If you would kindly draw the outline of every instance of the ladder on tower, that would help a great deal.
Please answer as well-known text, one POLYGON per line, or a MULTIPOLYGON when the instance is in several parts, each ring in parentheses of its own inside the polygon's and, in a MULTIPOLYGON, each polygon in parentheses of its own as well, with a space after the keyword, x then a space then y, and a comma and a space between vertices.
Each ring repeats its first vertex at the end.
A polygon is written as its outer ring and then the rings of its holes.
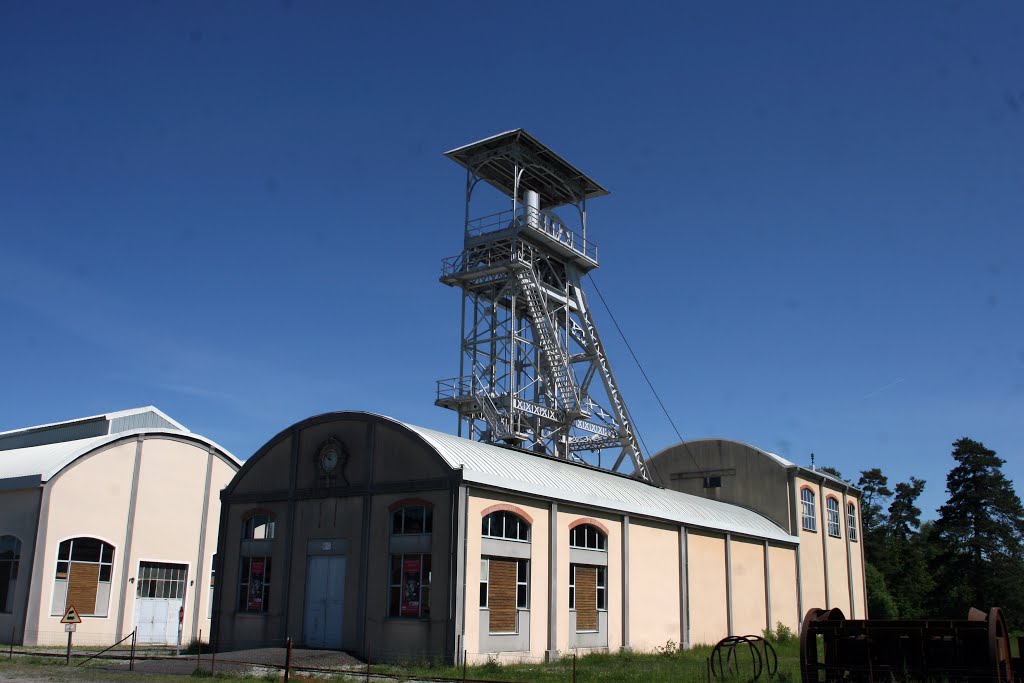
POLYGON ((556 387, 557 399, 561 401, 567 415, 577 415, 581 413, 579 396, 575 381, 571 375, 568 356, 559 341, 547 310, 545 299, 541 291, 541 285, 533 267, 516 267, 516 277, 526 302, 542 352, 544 364, 556 387))

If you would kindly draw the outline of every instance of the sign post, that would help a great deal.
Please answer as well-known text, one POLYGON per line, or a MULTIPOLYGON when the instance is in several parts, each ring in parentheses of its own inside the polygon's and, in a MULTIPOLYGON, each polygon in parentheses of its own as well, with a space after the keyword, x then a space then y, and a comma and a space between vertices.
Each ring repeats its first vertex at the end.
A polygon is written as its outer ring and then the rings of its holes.
POLYGON ((72 644, 72 636, 76 629, 76 625, 83 621, 74 606, 69 605, 65 613, 60 622, 65 625, 65 629, 68 634, 67 648, 66 653, 66 665, 70 665, 70 656, 72 644))

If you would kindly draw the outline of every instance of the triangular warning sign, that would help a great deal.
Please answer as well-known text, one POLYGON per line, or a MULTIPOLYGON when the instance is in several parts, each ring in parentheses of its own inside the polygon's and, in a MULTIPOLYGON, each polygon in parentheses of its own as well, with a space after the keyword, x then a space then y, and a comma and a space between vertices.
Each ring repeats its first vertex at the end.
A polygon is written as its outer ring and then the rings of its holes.
POLYGON ((69 606, 60 622, 63 624, 75 624, 82 623, 82 620, 74 606, 69 606))

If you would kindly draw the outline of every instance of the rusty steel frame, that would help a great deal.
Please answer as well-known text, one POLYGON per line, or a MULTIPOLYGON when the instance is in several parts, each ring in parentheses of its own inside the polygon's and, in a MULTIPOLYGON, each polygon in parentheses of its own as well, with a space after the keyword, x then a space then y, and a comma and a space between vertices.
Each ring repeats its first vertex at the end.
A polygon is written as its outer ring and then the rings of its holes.
POLYGON ((932 619, 918 621, 846 619, 841 610, 811 608, 804 617, 800 639, 800 661, 802 682, 859 681, 990 681, 998 683, 1019 681, 1023 666, 1011 656, 1010 640, 1001 609, 993 607, 988 613, 972 608, 965 620, 932 619))

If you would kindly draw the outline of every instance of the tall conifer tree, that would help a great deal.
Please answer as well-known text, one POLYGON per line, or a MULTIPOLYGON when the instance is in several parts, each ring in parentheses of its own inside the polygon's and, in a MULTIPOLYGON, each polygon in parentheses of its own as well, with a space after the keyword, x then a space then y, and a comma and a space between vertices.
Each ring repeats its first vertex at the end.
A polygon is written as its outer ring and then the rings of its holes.
POLYGON ((1007 607, 1008 618, 1017 623, 1024 621, 1024 602, 1019 583, 1024 576, 1024 557, 1021 552, 1024 533, 1024 507, 1001 468, 1005 461, 981 443, 965 437, 954 442, 952 455, 957 463, 947 476, 948 501, 940 508, 934 531, 941 551, 935 558, 940 579, 936 587, 935 603, 947 616, 963 618, 971 605, 984 610, 994 606, 1007 607))

